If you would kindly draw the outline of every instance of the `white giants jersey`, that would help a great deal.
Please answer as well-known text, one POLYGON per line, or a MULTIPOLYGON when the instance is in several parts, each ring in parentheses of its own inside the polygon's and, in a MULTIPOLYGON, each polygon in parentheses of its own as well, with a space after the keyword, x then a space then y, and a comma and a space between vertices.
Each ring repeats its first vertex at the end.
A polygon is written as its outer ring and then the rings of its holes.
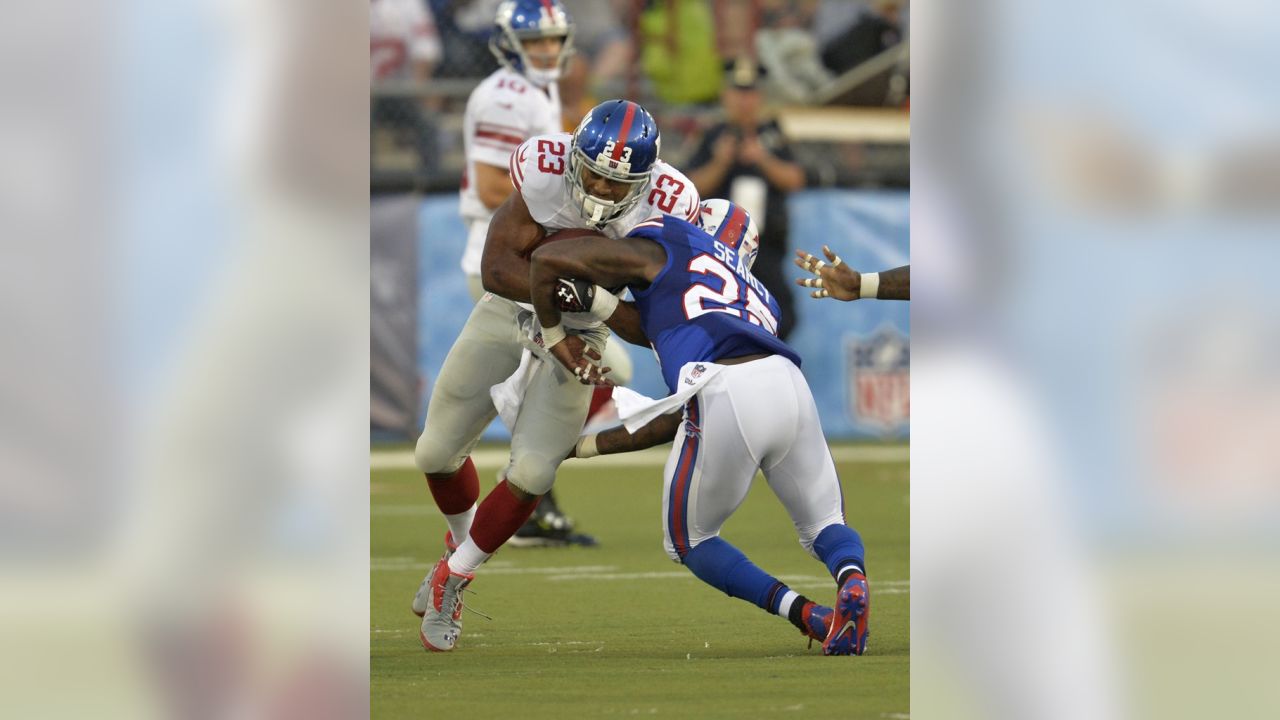
MULTIPOLYGON (((562 132, 533 137, 522 144, 511 157, 510 172, 513 184, 524 200, 533 219, 549 233, 563 229, 594 229, 572 198, 566 178, 572 134, 562 132)), ((600 234, 617 239, 625 236, 640 223, 659 214, 668 214, 693 222, 699 218, 700 199, 694 183, 672 166, 658 159, 654 164, 651 175, 638 203, 627 213, 599 230, 600 234)), ((587 313, 563 313, 564 326, 571 328, 593 327, 602 324, 587 313)), ((523 308, 532 309, 530 305, 519 303, 523 308)))
MULTIPOLYGON (((569 170, 568 158, 573 135, 567 133, 555 133, 531 138, 522 144, 512 156, 510 171, 513 183, 522 196, 534 220, 550 233, 560 229, 592 229, 580 206, 573 201, 565 175, 569 170)), ((660 214, 671 215, 695 223, 700 213, 700 199, 694 184, 682 173, 659 159, 654 165, 649 181, 636 205, 623 216, 600 229, 600 233, 611 238, 623 238, 642 221, 660 214)))
POLYGON ((460 194, 460 212, 469 227, 468 244, 461 264, 465 273, 476 275, 480 273, 480 262, 487 223, 494 212, 480 201, 474 182, 474 165, 479 162, 508 170, 511 153, 530 136, 559 132, 562 128, 560 102, 556 83, 550 83, 545 92, 519 74, 504 67, 491 74, 470 95, 464 115, 464 144, 466 163, 460 194))

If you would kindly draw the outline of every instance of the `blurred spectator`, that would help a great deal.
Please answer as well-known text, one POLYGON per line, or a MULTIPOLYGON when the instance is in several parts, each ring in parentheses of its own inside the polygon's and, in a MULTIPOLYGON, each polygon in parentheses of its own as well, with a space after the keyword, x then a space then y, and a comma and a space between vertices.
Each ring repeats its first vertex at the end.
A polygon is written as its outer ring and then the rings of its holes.
MULTIPOLYGON (((442 49, 432 14, 422 0, 371 0, 369 21, 371 85, 394 80, 424 83, 430 78, 435 65, 442 58, 442 49)), ((406 97, 376 97, 372 103, 371 130, 382 128, 409 135, 409 142, 418 154, 421 169, 430 172, 437 162, 434 140, 436 132, 429 113, 422 112, 413 99, 406 97)))
POLYGON ((370 64, 371 80, 375 82, 392 79, 412 79, 424 81, 430 77, 434 66, 441 58, 442 50, 432 14, 421 0, 371 0, 369 26, 371 59, 370 64))
POLYGON ((716 29, 709 3, 699 0, 648 0, 646 8, 641 15, 639 25, 643 48, 641 59, 643 69, 653 85, 653 90, 662 101, 670 103, 704 103, 713 101, 718 94, 720 61, 715 44, 716 29))
POLYGON ((820 48, 824 48, 858 21, 864 10, 866 2, 851 2, 847 0, 821 0, 808 16, 806 25, 820 48))
POLYGON ((770 78, 769 87, 771 95, 790 103, 806 103, 811 101, 813 93, 831 82, 835 76, 823 65, 819 55, 819 43, 815 33, 810 30, 811 25, 816 29, 815 17, 818 10, 818 2, 784 3, 779 0, 763 3, 761 10, 761 27, 755 35, 755 51, 762 66, 767 69, 770 78))
POLYGON ((822 54, 822 63, 835 74, 841 74, 901 42, 903 37, 903 27, 901 15, 902 0, 874 0, 864 10, 854 25, 828 42, 824 47, 822 54))
POLYGON ((439 31, 444 47, 444 61, 435 73, 437 78, 484 78, 498 68, 498 62, 489 49, 489 41, 497 8, 502 0, 416 0, 429 3, 439 21, 439 31))
POLYGON ((632 13, 636 11, 635 3, 630 0, 560 0, 575 24, 574 45, 575 54, 571 59, 565 75, 560 84, 561 99, 565 109, 565 117, 575 121, 601 100, 626 95, 622 84, 633 61, 635 47, 627 25, 632 13))
POLYGON ((724 198, 743 206, 761 227, 760 248, 753 272, 776 296, 782 312, 779 336, 785 340, 793 324, 791 283, 784 273, 787 257, 787 193, 804 188, 806 181, 804 169, 796 163, 778 124, 762 115, 761 68, 750 58, 742 57, 726 65, 726 82, 721 97, 726 118, 707 130, 686 171, 703 198, 724 198))

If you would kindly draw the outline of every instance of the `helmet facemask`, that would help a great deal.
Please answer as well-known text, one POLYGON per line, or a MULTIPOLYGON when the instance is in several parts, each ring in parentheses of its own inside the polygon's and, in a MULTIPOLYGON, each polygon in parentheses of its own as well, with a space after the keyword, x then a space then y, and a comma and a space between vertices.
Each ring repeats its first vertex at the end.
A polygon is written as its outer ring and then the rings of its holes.
POLYGON ((650 177, 650 171, 635 173, 630 172, 630 162, 626 160, 615 160, 606 152, 601 152, 597 158, 589 158, 583 150, 577 146, 576 139, 571 153, 567 180, 570 186, 571 196, 588 222, 597 227, 601 227, 623 216, 638 203, 650 177), (615 201, 593 195, 586 189, 582 176, 587 171, 614 181, 628 184, 627 194, 621 199, 615 201))

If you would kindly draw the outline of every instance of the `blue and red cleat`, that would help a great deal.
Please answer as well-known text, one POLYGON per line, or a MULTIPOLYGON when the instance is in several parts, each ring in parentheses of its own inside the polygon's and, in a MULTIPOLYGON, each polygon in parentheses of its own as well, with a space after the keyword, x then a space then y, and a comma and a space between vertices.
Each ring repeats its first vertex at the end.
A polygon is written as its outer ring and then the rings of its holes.
POLYGON ((823 643, 823 654, 828 655, 863 655, 869 634, 868 625, 870 610, 870 594, 866 576, 860 573, 854 573, 848 577, 838 593, 829 633, 823 643))
POLYGON ((802 619, 805 626, 804 635, 810 639, 810 648, 814 639, 823 643, 830 633, 834 609, 811 602, 804 608, 802 619))

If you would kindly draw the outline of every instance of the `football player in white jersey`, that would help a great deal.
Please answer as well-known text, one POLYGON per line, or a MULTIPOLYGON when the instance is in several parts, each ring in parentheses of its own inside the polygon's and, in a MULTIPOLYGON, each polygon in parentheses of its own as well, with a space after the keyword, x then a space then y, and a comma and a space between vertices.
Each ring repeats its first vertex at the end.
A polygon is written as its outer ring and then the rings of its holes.
MULTIPOLYGON (((425 473, 434 499, 449 525, 445 553, 425 579, 413 601, 413 611, 424 616, 420 637, 426 650, 451 651, 461 632, 462 592, 481 563, 506 542, 531 515, 540 497, 551 488, 558 466, 575 445, 590 404, 592 386, 581 384, 542 351, 543 339, 529 303, 530 254, 549 232, 566 228, 593 229, 610 237, 621 237, 646 218, 663 213, 693 220, 699 212, 699 199, 693 184, 679 171, 658 159, 660 142, 657 125, 648 111, 627 100, 609 100, 592 109, 574 132, 534 136, 517 147, 508 165, 515 190, 496 211, 491 221, 480 265, 485 291, 445 361, 430 401, 425 426, 415 448, 416 465, 425 473), (503 479, 477 506, 480 486, 469 454, 497 411, 489 390, 514 375, 520 369, 521 403, 513 426, 511 460, 502 473, 503 479), (535 352, 532 362, 522 356, 526 348, 535 352)), ((616 296, 599 288, 590 307, 573 308, 562 317, 572 352, 599 360, 609 332, 599 318, 609 317, 611 328, 630 341, 644 341, 637 312, 621 310, 616 296)))
MULTIPOLYGON (((478 301, 484 293, 481 280, 481 256, 492 212, 513 192, 508 172, 510 156, 520 143, 532 136, 560 132, 563 127, 557 82, 572 51, 574 26, 558 0, 505 0, 498 8, 489 47, 502 66, 480 83, 470 95, 464 117, 464 145, 466 162, 460 192, 460 212, 467 227, 467 242, 461 262, 473 301, 478 301)), ((553 494, 548 493, 528 522, 515 534, 512 545, 594 544, 594 538, 573 532, 573 522, 560 511, 553 494)), ((606 360, 617 372, 614 379, 623 384, 629 379, 629 358, 619 346, 606 360)), ((609 399, 609 389, 602 389, 601 404, 609 399)))
POLYGON ((558 2, 543 3, 539 0, 508 0, 499 7, 490 46, 502 65, 471 92, 464 115, 464 146, 466 162, 460 193, 460 211, 468 230, 468 241, 460 264, 467 277, 474 301, 484 293, 480 278, 482 253, 490 217, 513 190, 507 172, 511 153, 530 136, 560 132, 563 127, 557 81, 572 50, 573 24, 558 2))

